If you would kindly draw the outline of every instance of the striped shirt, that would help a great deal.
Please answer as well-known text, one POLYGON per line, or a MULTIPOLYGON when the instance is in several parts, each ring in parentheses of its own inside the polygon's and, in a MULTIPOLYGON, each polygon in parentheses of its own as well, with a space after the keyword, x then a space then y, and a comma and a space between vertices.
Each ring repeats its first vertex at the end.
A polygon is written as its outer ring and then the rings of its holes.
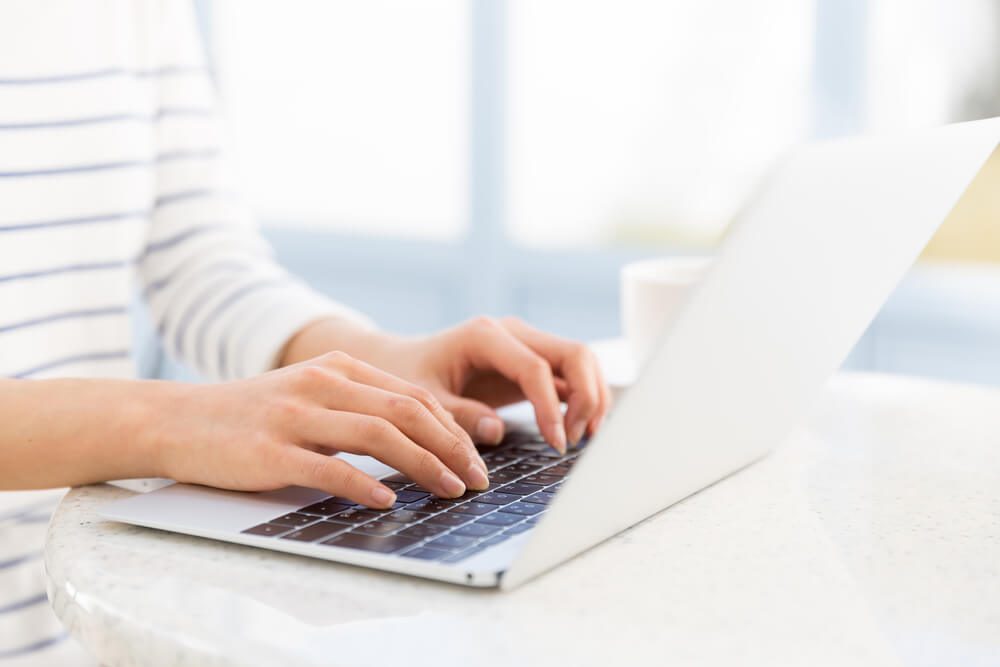
MULTIPOLYGON (((128 306, 137 292, 143 297, 165 349, 213 380, 246 377, 273 368, 278 352, 291 335, 312 320, 325 316, 360 317, 306 288, 278 266, 236 198, 224 163, 213 88, 207 75, 190 0, 4 0, 0 5, 0 376, 27 379, 72 376, 132 377, 134 370, 128 306)), ((47 609, 40 558, 45 523, 54 501, 53 492, 0 494, 0 660, 24 664, 81 664, 86 661, 47 609)))
POLYGON ((165 349, 212 379, 248 377, 271 368, 283 343, 307 322, 327 314, 346 314, 346 310, 309 290, 277 266, 236 198, 224 163, 212 83, 207 75, 189 0, 5 0, 0 7, 0 376, 23 378, 66 376, 127 377, 133 375, 128 305, 135 290, 143 296, 165 349))

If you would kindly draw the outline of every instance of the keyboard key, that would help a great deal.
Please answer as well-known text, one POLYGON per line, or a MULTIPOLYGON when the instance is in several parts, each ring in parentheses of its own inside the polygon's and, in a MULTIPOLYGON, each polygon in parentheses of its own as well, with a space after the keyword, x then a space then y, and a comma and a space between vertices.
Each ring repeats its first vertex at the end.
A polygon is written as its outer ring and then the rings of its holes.
POLYGON ((483 515, 493 511, 497 509, 497 506, 492 504, 473 501, 475 502, 468 502, 454 507, 448 511, 448 514, 460 514, 483 515))
POLYGON ((355 505, 349 501, 334 500, 332 497, 300 509, 298 512, 323 516, 329 516, 341 512, 355 505))
POLYGON ((329 520, 341 523, 356 525, 372 520, 381 518, 383 514, 367 509, 353 508, 332 516, 329 520))
POLYGON ((304 526, 316 521, 318 517, 294 512, 276 518, 271 520, 270 523, 275 523, 295 527, 304 526))
POLYGON ((270 523, 264 523, 241 531, 242 533, 263 536, 277 536, 293 529, 290 526, 270 523))
POLYGON ((518 455, 507 450, 500 449, 498 450, 489 450, 481 453, 481 457, 486 464, 495 463, 509 463, 515 461, 518 457, 518 455))
POLYGON ((514 494, 499 492, 493 492, 484 495, 478 499, 479 502, 497 505, 505 505, 519 500, 521 496, 514 494))
POLYGON ((486 537, 502 530, 502 526, 491 525, 487 524, 472 523, 455 529, 451 534, 468 537, 486 537))
POLYGON ((490 472, 501 469, 511 463, 518 461, 518 455, 510 453, 503 453, 497 452, 490 456, 484 453, 483 458, 490 472))
POLYGON ((532 529, 534 525, 527 523, 523 523, 516 525, 509 528, 504 531, 504 535, 511 536, 526 532, 532 529))
POLYGON ((400 551, 416 545, 418 540, 398 535, 386 536, 376 536, 351 533, 345 533, 323 542, 321 544, 386 554, 400 551))
POLYGON ((495 546, 495 545, 505 541, 511 536, 505 533, 504 534, 496 535, 480 542, 478 546, 485 547, 495 546))
POLYGON ((509 470, 515 472, 519 472, 523 474, 530 474, 536 472, 541 466, 535 464, 531 464, 520 462, 509 466, 504 470, 509 470))
POLYGON ((544 469, 543 474, 549 475, 553 475, 562 477, 569 473, 572 466, 561 464, 544 469))
POLYGON ((409 558, 413 558, 425 560, 440 560, 450 555, 450 552, 424 547, 420 547, 403 553, 402 556, 409 558))
POLYGON ((550 450, 545 452, 539 452, 523 460, 523 463, 545 466, 551 465, 553 463, 562 456, 553 450, 550 450))
POLYGON ((477 545, 471 548, 451 555, 441 560, 446 563, 451 563, 460 562, 488 548, 481 545, 477 545))
POLYGON ((536 456, 542 457, 548 459, 550 464, 551 463, 559 459, 563 459, 565 455, 558 452, 557 450, 550 448, 537 453, 536 456))
POLYGON ((391 489, 396 490, 400 490, 407 487, 412 485, 408 482, 398 481, 383 480, 379 480, 383 485, 391 489))
POLYGON ((393 512, 386 516, 386 519, 402 523, 413 523, 428 518, 430 513, 419 512, 406 509, 402 509, 393 512))
POLYGON ((381 479, 379 481, 385 484, 388 483, 407 485, 414 483, 411 480, 401 473, 397 473, 381 479))
POLYGON ((489 466, 498 463, 506 465, 523 456, 513 451, 510 446, 502 445, 497 447, 488 449, 480 449, 479 452, 485 463, 489 466))
POLYGON ((530 516, 541 512, 545 510, 544 505, 534 504, 536 503, 519 502, 517 503, 500 508, 500 512, 530 516))
POLYGON ((428 524, 450 526, 459 526, 474 520, 475 515, 465 514, 454 514, 449 512, 432 516, 424 522, 428 524))
POLYGON ((424 522, 401 530, 398 534, 406 537, 422 539, 438 535, 449 530, 451 526, 445 525, 428 523, 424 522))
POLYGON ((514 514, 507 514, 500 512, 494 512, 478 519, 475 523, 478 524, 489 524, 503 527, 513 525, 523 520, 522 516, 514 514))
POLYGON ((523 498, 524 502, 535 503, 545 505, 549 504, 556 494, 545 492, 540 492, 523 498))
POLYGON ((539 437, 532 441, 521 444, 518 444, 512 447, 513 451, 521 453, 532 454, 543 451, 547 451, 551 448, 549 444, 545 442, 539 437))
POLYGON ((435 513, 447 510, 455 506, 459 501, 450 499, 430 498, 425 499, 410 503, 406 507, 406 509, 426 513, 435 513))
POLYGON ((432 548, 436 548, 454 552, 465 548, 473 544, 477 538, 459 536, 452 534, 446 534, 428 542, 425 546, 432 548))
POLYGON ((560 482, 562 477, 541 473, 527 477, 523 480, 525 483, 538 484, 546 486, 560 482))
POLYGON ((382 519, 370 522, 353 528, 351 532, 355 534, 376 535, 388 535, 406 526, 405 524, 382 519))
POLYGON ((520 479, 523 475, 513 471, 509 471, 504 468, 495 472, 491 472, 489 476, 491 484, 501 485, 507 483, 520 479))
POLYGON ((322 539, 331 537, 335 534, 348 530, 350 526, 324 521, 296 530, 281 537, 283 539, 305 542, 314 542, 322 539))
POLYGON ((520 495, 527 495, 534 493, 543 489, 543 486, 529 483, 517 482, 519 483, 512 483, 500 488, 499 491, 504 493, 520 495))
POLYGON ((426 492, 416 491, 405 489, 407 490, 396 491, 397 501, 404 503, 410 503, 427 498, 430 494, 426 492))

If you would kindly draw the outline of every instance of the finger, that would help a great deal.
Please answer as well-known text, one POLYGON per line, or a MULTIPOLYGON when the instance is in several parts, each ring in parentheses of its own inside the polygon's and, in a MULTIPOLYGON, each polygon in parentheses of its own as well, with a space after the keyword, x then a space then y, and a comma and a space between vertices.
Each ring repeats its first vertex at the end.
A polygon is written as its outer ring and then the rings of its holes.
POLYGON ((506 318, 500 322, 513 335, 547 360, 568 382, 570 391, 565 419, 567 433, 571 444, 577 444, 586 432, 589 424, 602 415, 601 408, 601 387, 603 381, 595 356, 586 345, 558 337, 538 330, 515 318, 506 318))
POLYGON ((463 338, 465 355, 475 367, 485 370, 495 370, 517 384, 534 407, 537 423, 544 438, 559 452, 566 452, 566 435, 551 366, 547 361, 497 323, 487 318, 482 318, 469 323, 473 335, 463 338))
POLYGON ((563 378, 556 376, 555 379, 555 385, 557 393, 560 399, 564 401, 567 400, 571 392, 569 383, 563 378))
MULTIPOLYGON (((344 379, 331 386, 329 395, 324 402, 325 408, 379 417, 391 423, 411 441, 432 453, 470 488, 484 489, 489 487, 488 476, 480 456, 470 444, 469 436, 462 431, 461 437, 441 422, 427 406, 415 398, 383 389, 379 387, 344 379)), ((449 416, 448 422, 455 421, 449 416)))
POLYGON ((419 446, 389 421, 383 418, 359 413, 317 408, 305 415, 301 421, 300 436, 310 442, 317 442, 344 452, 371 456, 394 468, 436 495, 447 498, 459 497, 466 492, 466 485, 439 459, 429 450, 419 446))
MULTIPOLYGON (((424 405, 442 425, 461 441, 461 455, 457 454, 452 458, 459 466, 456 470, 466 471, 471 463, 475 463, 481 468, 483 473, 487 474, 487 467, 478 454, 470 437, 455 421, 451 414, 445 410, 435 396, 429 391, 375 367, 346 355, 335 353, 324 356, 324 361, 351 380, 414 398, 424 405)), ((474 483, 474 488, 480 487, 474 483)))
POLYGON ((609 387, 598 364, 599 382, 601 393, 601 403, 598 414, 591 421, 588 426, 588 435, 592 436, 596 433, 603 423, 613 404, 613 398, 609 387))
POLYGON ((443 399, 442 403, 447 410, 451 412, 458 424, 464 428, 477 442, 489 445, 496 445, 500 443, 504 434, 504 423, 493 409, 481 402, 456 396, 448 396, 443 399))
POLYGON ((340 459, 323 455, 297 447, 290 447, 283 458, 288 483, 322 490, 333 495, 347 498, 360 504, 379 509, 389 508, 395 503, 396 497, 395 493, 370 476, 340 459))

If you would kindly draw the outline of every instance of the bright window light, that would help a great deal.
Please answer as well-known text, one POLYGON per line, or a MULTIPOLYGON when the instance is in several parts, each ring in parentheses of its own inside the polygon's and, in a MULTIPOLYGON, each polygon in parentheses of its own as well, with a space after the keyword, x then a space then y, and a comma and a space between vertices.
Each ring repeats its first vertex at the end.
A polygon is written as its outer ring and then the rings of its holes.
POLYGON ((809 128, 814 25, 813 2, 718 0, 511 0, 509 29, 509 220, 516 239, 531 245, 598 245, 612 243, 709 243, 718 235, 773 157, 808 133, 809 128))
POLYGON ((953 0, 945 4, 934 0, 882 0, 871 4, 868 30, 867 127, 868 131, 897 131, 901 129, 926 127, 996 113, 998 65, 998 31, 1000 27, 1000 4, 993 0, 953 0))
POLYGON ((469 12, 464 0, 332 0, 288 3, 259 0, 216 0, 212 20, 213 51, 232 135, 233 156, 246 195, 257 216, 268 224, 331 229, 352 233, 446 239, 460 236, 467 221, 469 12))

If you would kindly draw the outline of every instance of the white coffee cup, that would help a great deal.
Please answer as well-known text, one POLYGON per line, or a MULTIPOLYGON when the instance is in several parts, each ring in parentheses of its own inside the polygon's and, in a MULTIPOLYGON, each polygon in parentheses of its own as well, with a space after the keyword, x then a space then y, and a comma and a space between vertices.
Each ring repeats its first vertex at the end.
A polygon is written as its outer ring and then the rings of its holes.
POLYGON ((641 366, 658 343, 693 286, 697 284, 710 264, 710 258, 701 256, 685 256, 656 258, 634 262, 622 267, 620 276, 622 329, 631 357, 635 364, 641 366))

